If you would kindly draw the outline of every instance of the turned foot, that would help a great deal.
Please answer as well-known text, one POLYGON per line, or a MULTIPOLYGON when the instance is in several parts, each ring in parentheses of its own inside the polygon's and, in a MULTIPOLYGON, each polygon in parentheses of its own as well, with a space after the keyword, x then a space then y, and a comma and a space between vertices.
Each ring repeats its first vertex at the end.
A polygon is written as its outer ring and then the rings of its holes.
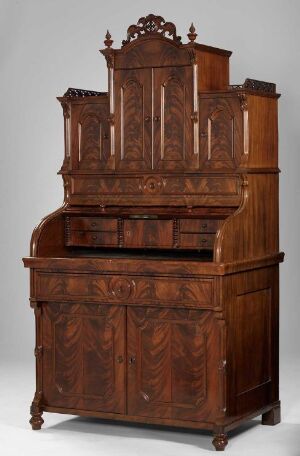
POLYGON ((32 416, 29 422, 31 425, 33 430, 40 430, 42 425, 44 421, 42 417, 43 411, 41 407, 41 402, 42 394, 43 393, 39 392, 35 394, 33 401, 31 405, 30 412, 32 416))
POLYGON ((267 425, 272 426, 280 423, 281 419, 281 411, 280 402, 274 406, 271 410, 267 412, 262 415, 262 425, 267 425))
POLYGON ((44 422, 43 418, 42 417, 42 413, 38 413, 40 414, 33 415, 29 422, 31 424, 32 428, 32 430, 40 430, 42 425, 44 422))
POLYGON ((225 448, 228 443, 228 440, 227 435, 223 433, 224 434, 215 434, 212 442, 217 452, 218 451, 224 451, 225 448))

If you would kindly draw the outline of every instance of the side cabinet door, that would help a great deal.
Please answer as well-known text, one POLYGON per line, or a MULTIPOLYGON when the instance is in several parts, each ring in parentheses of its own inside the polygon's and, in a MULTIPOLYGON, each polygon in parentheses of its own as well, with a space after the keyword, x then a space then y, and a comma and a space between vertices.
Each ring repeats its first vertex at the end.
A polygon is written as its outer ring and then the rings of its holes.
POLYGON ((45 404, 52 407, 58 407, 97 411, 121 413, 125 413, 124 367, 125 327, 125 307, 92 304, 44 303, 42 313, 43 363, 43 396, 45 404))
POLYGON ((111 154, 110 149, 110 131, 108 119, 109 113, 108 103, 87 103, 83 104, 74 104, 72 108, 72 115, 71 119, 72 131, 72 165, 73 169, 88 170, 110 170, 114 169, 114 158, 111 154))
POLYGON ((120 170, 129 171, 138 171, 151 169, 151 140, 152 128, 151 115, 152 111, 151 100, 151 69, 142 69, 140 70, 116 70, 115 75, 115 120, 116 168, 120 170))
POLYGON ((220 170, 233 169, 240 164, 241 156, 243 152, 243 136, 242 113, 238 97, 233 98, 200 98, 199 104, 200 116, 200 170, 220 170))
POLYGON ((198 150, 195 155, 193 148, 193 76, 191 67, 170 67, 164 68, 154 69, 154 81, 153 104, 154 107, 153 126, 154 137, 153 150, 154 169, 167 171, 191 169, 196 169, 198 166, 198 150))
POLYGON ((218 323, 214 320, 212 312, 204 311, 146 308, 128 308, 128 413, 132 415, 173 419, 205 421, 214 418, 221 407, 218 370, 220 359, 221 332, 218 323))

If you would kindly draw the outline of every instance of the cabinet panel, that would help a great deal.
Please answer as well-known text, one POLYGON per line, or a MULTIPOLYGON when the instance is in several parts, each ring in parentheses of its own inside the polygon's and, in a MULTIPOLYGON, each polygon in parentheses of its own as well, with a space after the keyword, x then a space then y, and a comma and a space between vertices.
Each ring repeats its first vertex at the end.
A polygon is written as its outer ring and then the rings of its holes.
POLYGON ((124 220, 124 247, 157 247, 164 248, 173 246, 173 220, 124 220))
POLYGON ((45 404, 51 406, 122 413, 125 411, 125 398, 124 383, 125 311, 123 307, 117 307, 93 304, 45 303, 43 307, 42 317, 43 351, 43 392, 45 404))
POLYGON ((218 384, 218 362, 220 354, 220 335, 218 323, 214 322, 212 312, 203 311, 145 308, 128 308, 128 358, 129 362, 128 377, 128 413, 134 415, 190 420, 203 420, 212 418, 217 412, 219 396, 217 392, 218 384))
POLYGON ((183 67, 173 68, 164 68, 154 69, 154 120, 153 125, 154 143, 153 151, 154 169, 171 170, 176 170, 197 168, 198 155, 193 153, 193 124, 192 120, 193 108, 193 92, 192 67, 183 67))
POLYGON ((214 98, 208 99, 200 98, 200 167, 207 170, 232 169, 239 165, 243 147, 242 122, 242 112, 240 108, 240 101, 236 98, 214 98))
POLYGON ((146 70, 116 71, 115 78, 115 89, 116 109, 115 113, 116 137, 116 169, 138 171, 151 168, 151 117, 152 113, 151 94, 151 70, 146 70))

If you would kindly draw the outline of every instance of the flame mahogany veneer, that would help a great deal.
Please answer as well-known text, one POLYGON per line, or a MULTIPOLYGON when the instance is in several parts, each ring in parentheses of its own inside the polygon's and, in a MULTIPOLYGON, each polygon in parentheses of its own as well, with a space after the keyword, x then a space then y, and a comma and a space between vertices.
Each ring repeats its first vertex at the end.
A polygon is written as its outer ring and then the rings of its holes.
POLYGON ((280 421, 280 405, 278 393, 278 305, 279 263, 284 260, 278 244, 278 181, 277 96, 275 84, 248 79, 241 85, 229 86, 229 62, 230 52, 196 43, 197 34, 192 23, 186 45, 177 34, 175 25, 158 16, 148 15, 130 27, 120 49, 113 49, 111 35, 107 32, 103 54, 107 60, 109 87, 107 93, 70 88, 59 100, 63 108, 65 131, 65 156, 60 173, 64 183, 64 202, 61 208, 44 218, 33 232, 30 257, 24 259, 24 265, 30 269, 30 300, 36 318, 36 391, 31 408, 32 429, 41 429, 43 411, 155 424, 212 430, 215 450, 224 450, 230 430, 255 416, 262 415, 262 424, 273 425, 280 421))

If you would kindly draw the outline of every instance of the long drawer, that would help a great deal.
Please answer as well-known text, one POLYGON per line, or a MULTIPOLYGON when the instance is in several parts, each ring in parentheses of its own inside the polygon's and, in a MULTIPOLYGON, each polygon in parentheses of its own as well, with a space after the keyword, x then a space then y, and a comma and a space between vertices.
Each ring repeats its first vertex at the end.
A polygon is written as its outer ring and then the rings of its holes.
POLYGON ((214 306, 213 299, 214 294, 213 290, 214 278, 196 278, 152 277, 147 277, 131 275, 112 275, 69 273, 63 273, 41 272, 37 273, 36 285, 37 283, 36 293, 37 299, 51 301, 76 301, 130 304, 164 306, 170 306, 212 308, 214 306))

